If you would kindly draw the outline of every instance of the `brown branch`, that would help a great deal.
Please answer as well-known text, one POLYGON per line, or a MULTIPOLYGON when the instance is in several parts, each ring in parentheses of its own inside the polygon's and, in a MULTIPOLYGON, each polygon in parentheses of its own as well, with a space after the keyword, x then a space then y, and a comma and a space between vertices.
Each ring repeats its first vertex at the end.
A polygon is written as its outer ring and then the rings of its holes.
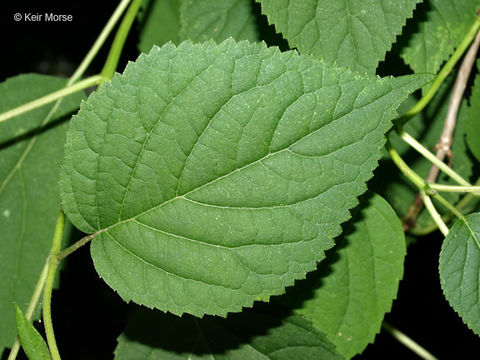
MULTIPOLYGON (((473 66, 480 43, 480 30, 463 60, 461 66, 457 75, 450 99, 449 106, 442 133, 434 149, 436 150, 436 157, 442 161, 448 156, 450 164, 453 156, 451 151, 451 147, 453 139, 453 135, 456 125, 458 112, 465 89, 473 66)), ((407 230, 415 225, 415 221, 423 206, 423 202, 419 193, 416 198, 408 210, 405 216, 404 226, 404 230, 407 230)), ((439 168, 432 164, 429 172, 425 180, 429 183, 433 183, 437 180, 439 173, 439 168)))

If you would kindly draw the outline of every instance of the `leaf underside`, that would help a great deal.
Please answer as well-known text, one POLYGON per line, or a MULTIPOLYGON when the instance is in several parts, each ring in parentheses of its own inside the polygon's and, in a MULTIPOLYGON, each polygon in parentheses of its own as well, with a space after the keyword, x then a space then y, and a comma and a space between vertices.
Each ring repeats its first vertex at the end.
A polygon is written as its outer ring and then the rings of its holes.
POLYGON ((264 359, 281 360, 286 359, 336 360, 343 359, 335 351, 333 345, 326 339, 324 334, 316 329, 307 321, 296 315, 280 318, 261 312, 247 311, 243 313, 230 315, 227 319, 211 318, 197 319, 190 316, 180 318, 172 315, 149 311, 141 311, 132 318, 125 332, 118 338, 118 345, 115 351, 115 360, 153 360, 168 359, 172 360, 199 359, 237 360, 250 359, 264 359))
POLYGON ((460 316, 464 322, 473 332, 480 336, 480 213, 474 213, 467 216, 465 221, 459 220, 452 228, 443 243, 440 255, 439 270, 442 289, 446 298, 454 309, 460 316))
POLYGON ((268 17, 269 23, 274 24, 278 32, 282 33, 292 47, 296 47, 301 54, 311 54, 315 56, 362 73, 374 73, 379 61, 383 60, 387 51, 400 33, 408 18, 410 18, 419 0, 387 1, 381 0, 257 0, 262 6, 262 12, 268 17))
MULTIPOLYGON (((2 281, 0 288, 0 354, 4 347, 11 346, 15 338, 15 311, 11 303, 16 302, 22 309, 26 309, 39 275, 48 255, 58 213, 60 209, 60 202, 58 185, 59 175, 59 166, 63 157, 66 127, 55 123, 76 109, 82 98, 82 94, 75 94, 64 99, 52 116, 47 117, 53 105, 45 106, 0 124, 0 277, 2 281), (46 128, 36 134, 44 122, 48 124, 46 128)), ((0 113, 14 108, 65 86, 66 80, 49 76, 34 74, 26 74, 11 78, 0 84, 0 113)))
POLYGON ((275 48, 229 40, 218 45, 212 42, 195 45, 186 41, 177 48, 172 43, 153 50, 127 66, 123 75, 115 75, 112 83, 106 83, 82 105, 69 130, 62 176, 62 194, 64 209, 74 224, 85 233, 97 233, 91 247, 94 264, 101 277, 125 299, 178 314, 186 312, 199 316, 205 313, 222 315, 284 292, 284 288, 314 269, 341 230, 340 225, 350 217, 348 210, 357 204, 356 197, 366 190, 365 182, 371 177, 397 106, 411 92, 426 83, 425 75, 382 79, 357 75, 291 52, 281 53, 275 48))
POLYGON ((396 297, 399 281, 403 275, 403 265, 406 249, 402 226, 394 211, 380 195, 373 195, 361 202, 361 206, 351 220, 337 245, 337 251, 322 264, 317 272, 313 273, 303 282, 298 283, 287 295, 297 301, 301 298, 301 292, 311 294, 308 299, 304 300, 296 311, 312 322, 314 326, 323 331, 334 344, 341 355, 350 358, 362 352, 369 343, 373 343, 375 336, 380 330, 385 313, 391 310, 392 300, 396 297))

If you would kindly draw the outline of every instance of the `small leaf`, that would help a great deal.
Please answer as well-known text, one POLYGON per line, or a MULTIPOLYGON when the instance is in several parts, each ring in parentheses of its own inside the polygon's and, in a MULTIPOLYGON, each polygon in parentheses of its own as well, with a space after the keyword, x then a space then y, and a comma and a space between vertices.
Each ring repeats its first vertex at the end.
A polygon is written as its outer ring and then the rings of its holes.
POLYGON ((135 315, 128 325, 125 332, 119 337, 117 347, 115 351, 115 360, 140 360, 169 359, 173 360, 200 359, 234 360, 253 359, 289 360, 287 359, 338 360, 343 358, 336 352, 334 347, 319 330, 315 329, 309 322, 296 315, 281 318, 265 313, 249 311, 239 314, 232 314, 226 320, 207 316, 203 319, 197 319, 191 316, 177 317, 172 315, 149 311, 142 311, 135 315))
POLYGON ((383 79, 358 75, 291 52, 282 53, 265 45, 229 40, 218 45, 212 42, 195 45, 187 41, 176 48, 172 43, 153 50, 127 66, 123 75, 117 75, 91 96, 71 122, 62 177, 63 205, 68 216, 81 231, 96 234, 91 246, 92 258, 101 277, 126 300, 178 314, 186 312, 199 316, 205 313, 222 315, 284 292, 284 288, 314 269, 341 230, 340 224, 350 218, 348 210, 357 204, 356 197, 366 190, 365 183, 372 175, 397 105, 429 77, 419 76, 383 79))
MULTIPOLYGON (((480 75, 477 74, 474 85, 472 88, 472 93, 470 99, 469 98, 470 106, 465 110, 466 115, 465 124, 466 140, 470 150, 478 161, 480 161, 480 75)), ((477 61, 477 69, 480 68, 480 62, 477 61)))
POLYGON ((476 12, 480 6, 480 0, 429 0, 420 5, 415 13, 414 20, 418 19, 416 22, 418 30, 411 38, 407 47, 404 48, 401 54, 405 62, 417 73, 423 73, 425 72, 436 73, 444 61, 447 60, 457 46, 458 46, 476 17, 476 12))
POLYGON ((287 39, 291 47, 297 47, 301 54, 311 54, 315 56, 349 68, 355 71, 374 74, 379 61, 384 59, 385 55, 406 23, 406 19, 412 16, 412 12, 419 0, 388 1, 380 0, 255 0, 261 3, 263 13, 267 16, 270 23, 275 25, 276 29, 287 39))
POLYGON ((170 41, 176 44, 182 41, 179 39, 180 23, 180 4, 181 0, 150 0, 142 2, 142 10, 139 15, 139 19, 141 26, 139 37, 138 49, 142 52, 148 53, 154 45, 162 45, 170 41))
POLYGON ((461 317, 465 324, 474 332, 480 336, 480 213, 474 213, 466 216, 465 221, 461 220, 457 221, 451 229, 443 243, 440 255, 439 270, 442 289, 446 298, 454 309, 461 317))
POLYGON ((258 40, 258 31, 251 0, 182 0, 180 11, 181 28, 180 35, 181 40, 191 40, 195 42, 200 42, 212 39, 219 43, 227 38, 232 37, 237 40, 249 40, 253 42, 258 40))
POLYGON ((33 326, 26 318, 18 306, 15 303, 16 315, 16 326, 20 342, 29 360, 49 360, 51 359, 49 351, 47 346, 44 340, 37 330, 33 326))
POLYGON ((337 251, 329 256, 325 262, 320 264, 320 269, 304 281, 299 283, 287 293, 288 297, 300 301, 302 292, 310 294, 308 299, 304 300, 296 311, 306 317, 316 327, 325 333, 328 339, 334 343, 338 352, 346 358, 350 358, 362 352, 369 343, 373 343, 375 336, 380 330, 385 313, 390 310, 397 293, 399 281, 403 275, 403 265, 406 249, 402 225, 393 210, 385 200, 376 194, 362 201, 360 208, 350 222, 337 246, 337 251))
MULTIPOLYGON (((65 124, 57 124, 78 107, 83 95, 78 93, 64 99, 56 110, 49 116, 53 104, 39 108, 21 116, 0 123, 0 277, 2 281, 0 289, 0 353, 4 347, 13 345, 15 337, 15 313, 11 303, 26 304, 30 299, 42 268, 49 253, 57 216, 60 209, 60 202, 58 184, 61 160, 63 156, 66 128, 65 124), (42 124, 48 125, 41 130, 42 124)), ((34 74, 26 74, 11 78, 0 84, 0 113, 14 108, 34 99, 65 87, 66 80, 49 76, 34 74)))

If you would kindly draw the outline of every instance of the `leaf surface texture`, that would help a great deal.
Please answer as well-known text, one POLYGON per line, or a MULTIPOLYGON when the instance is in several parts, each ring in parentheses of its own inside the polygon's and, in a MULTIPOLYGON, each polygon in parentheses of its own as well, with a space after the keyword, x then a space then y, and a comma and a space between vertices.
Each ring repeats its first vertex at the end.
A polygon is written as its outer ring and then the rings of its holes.
POLYGON ((125 299, 178 314, 186 312, 199 316, 205 313, 222 315, 284 292, 284 288, 314 269, 341 230, 340 224, 350 218, 349 211, 357 202, 356 197, 366 190, 365 182, 371 177, 397 106, 412 91, 423 85, 431 77, 415 76, 382 79, 357 75, 292 52, 281 53, 275 48, 229 40, 219 45, 212 42, 194 45, 186 41, 177 48, 172 43, 153 50, 128 66, 123 75, 116 75, 111 83, 106 83, 82 105, 80 112, 72 119, 62 175, 62 192, 64 208, 72 222, 84 232, 97 234, 90 247, 95 266, 101 277, 125 299))
POLYGON ((270 23, 275 25, 276 29, 287 39, 291 47, 296 47, 301 54, 309 54, 338 64, 359 72, 374 74, 379 61, 383 60, 387 51, 400 33, 403 27, 415 8, 418 0, 406 0, 402 1, 388 0, 256 0, 262 4, 262 12, 267 16, 270 23))
POLYGON ((439 270, 441 283, 444 294, 446 298, 468 327, 476 334, 480 336, 480 213, 474 213, 466 216, 466 221, 459 220, 452 228, 443 243, 440 255, 439 270))

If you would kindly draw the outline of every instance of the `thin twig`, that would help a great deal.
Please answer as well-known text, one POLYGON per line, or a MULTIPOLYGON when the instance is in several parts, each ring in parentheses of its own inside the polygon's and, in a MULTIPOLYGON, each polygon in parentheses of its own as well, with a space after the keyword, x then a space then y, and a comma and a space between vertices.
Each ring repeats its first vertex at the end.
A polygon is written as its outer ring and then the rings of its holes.
MULTIPOLYGON (((453 135, 456 125, 458 112, 467 82, 470 76, 472 67, 475 62, 476 56, 480 43, 480 30, 463 60, 454 85, 450 99, 448 111, 446 116, 442 133, 438 142, 435 147, 436 151, 435 156, 442 162, 447 155, 451 161, 452 158, 451 147, 453 139, 453 135)), ((404 230, 408 230, 409 228, 414 226, 417 217, 423 206, 421 194, 418 194, 416 198, 406 214, 405 219, 404 230)), ((427 183, 433 183, 437 181, 440 169, 433 163, 426 178, 427 183)))
POLYGON ((382 325, 382 328, 393 337, 398 341, 420 357, 425 360, 437 360, 437 358, 405 334, 388 323, 384 322, 382 325))

